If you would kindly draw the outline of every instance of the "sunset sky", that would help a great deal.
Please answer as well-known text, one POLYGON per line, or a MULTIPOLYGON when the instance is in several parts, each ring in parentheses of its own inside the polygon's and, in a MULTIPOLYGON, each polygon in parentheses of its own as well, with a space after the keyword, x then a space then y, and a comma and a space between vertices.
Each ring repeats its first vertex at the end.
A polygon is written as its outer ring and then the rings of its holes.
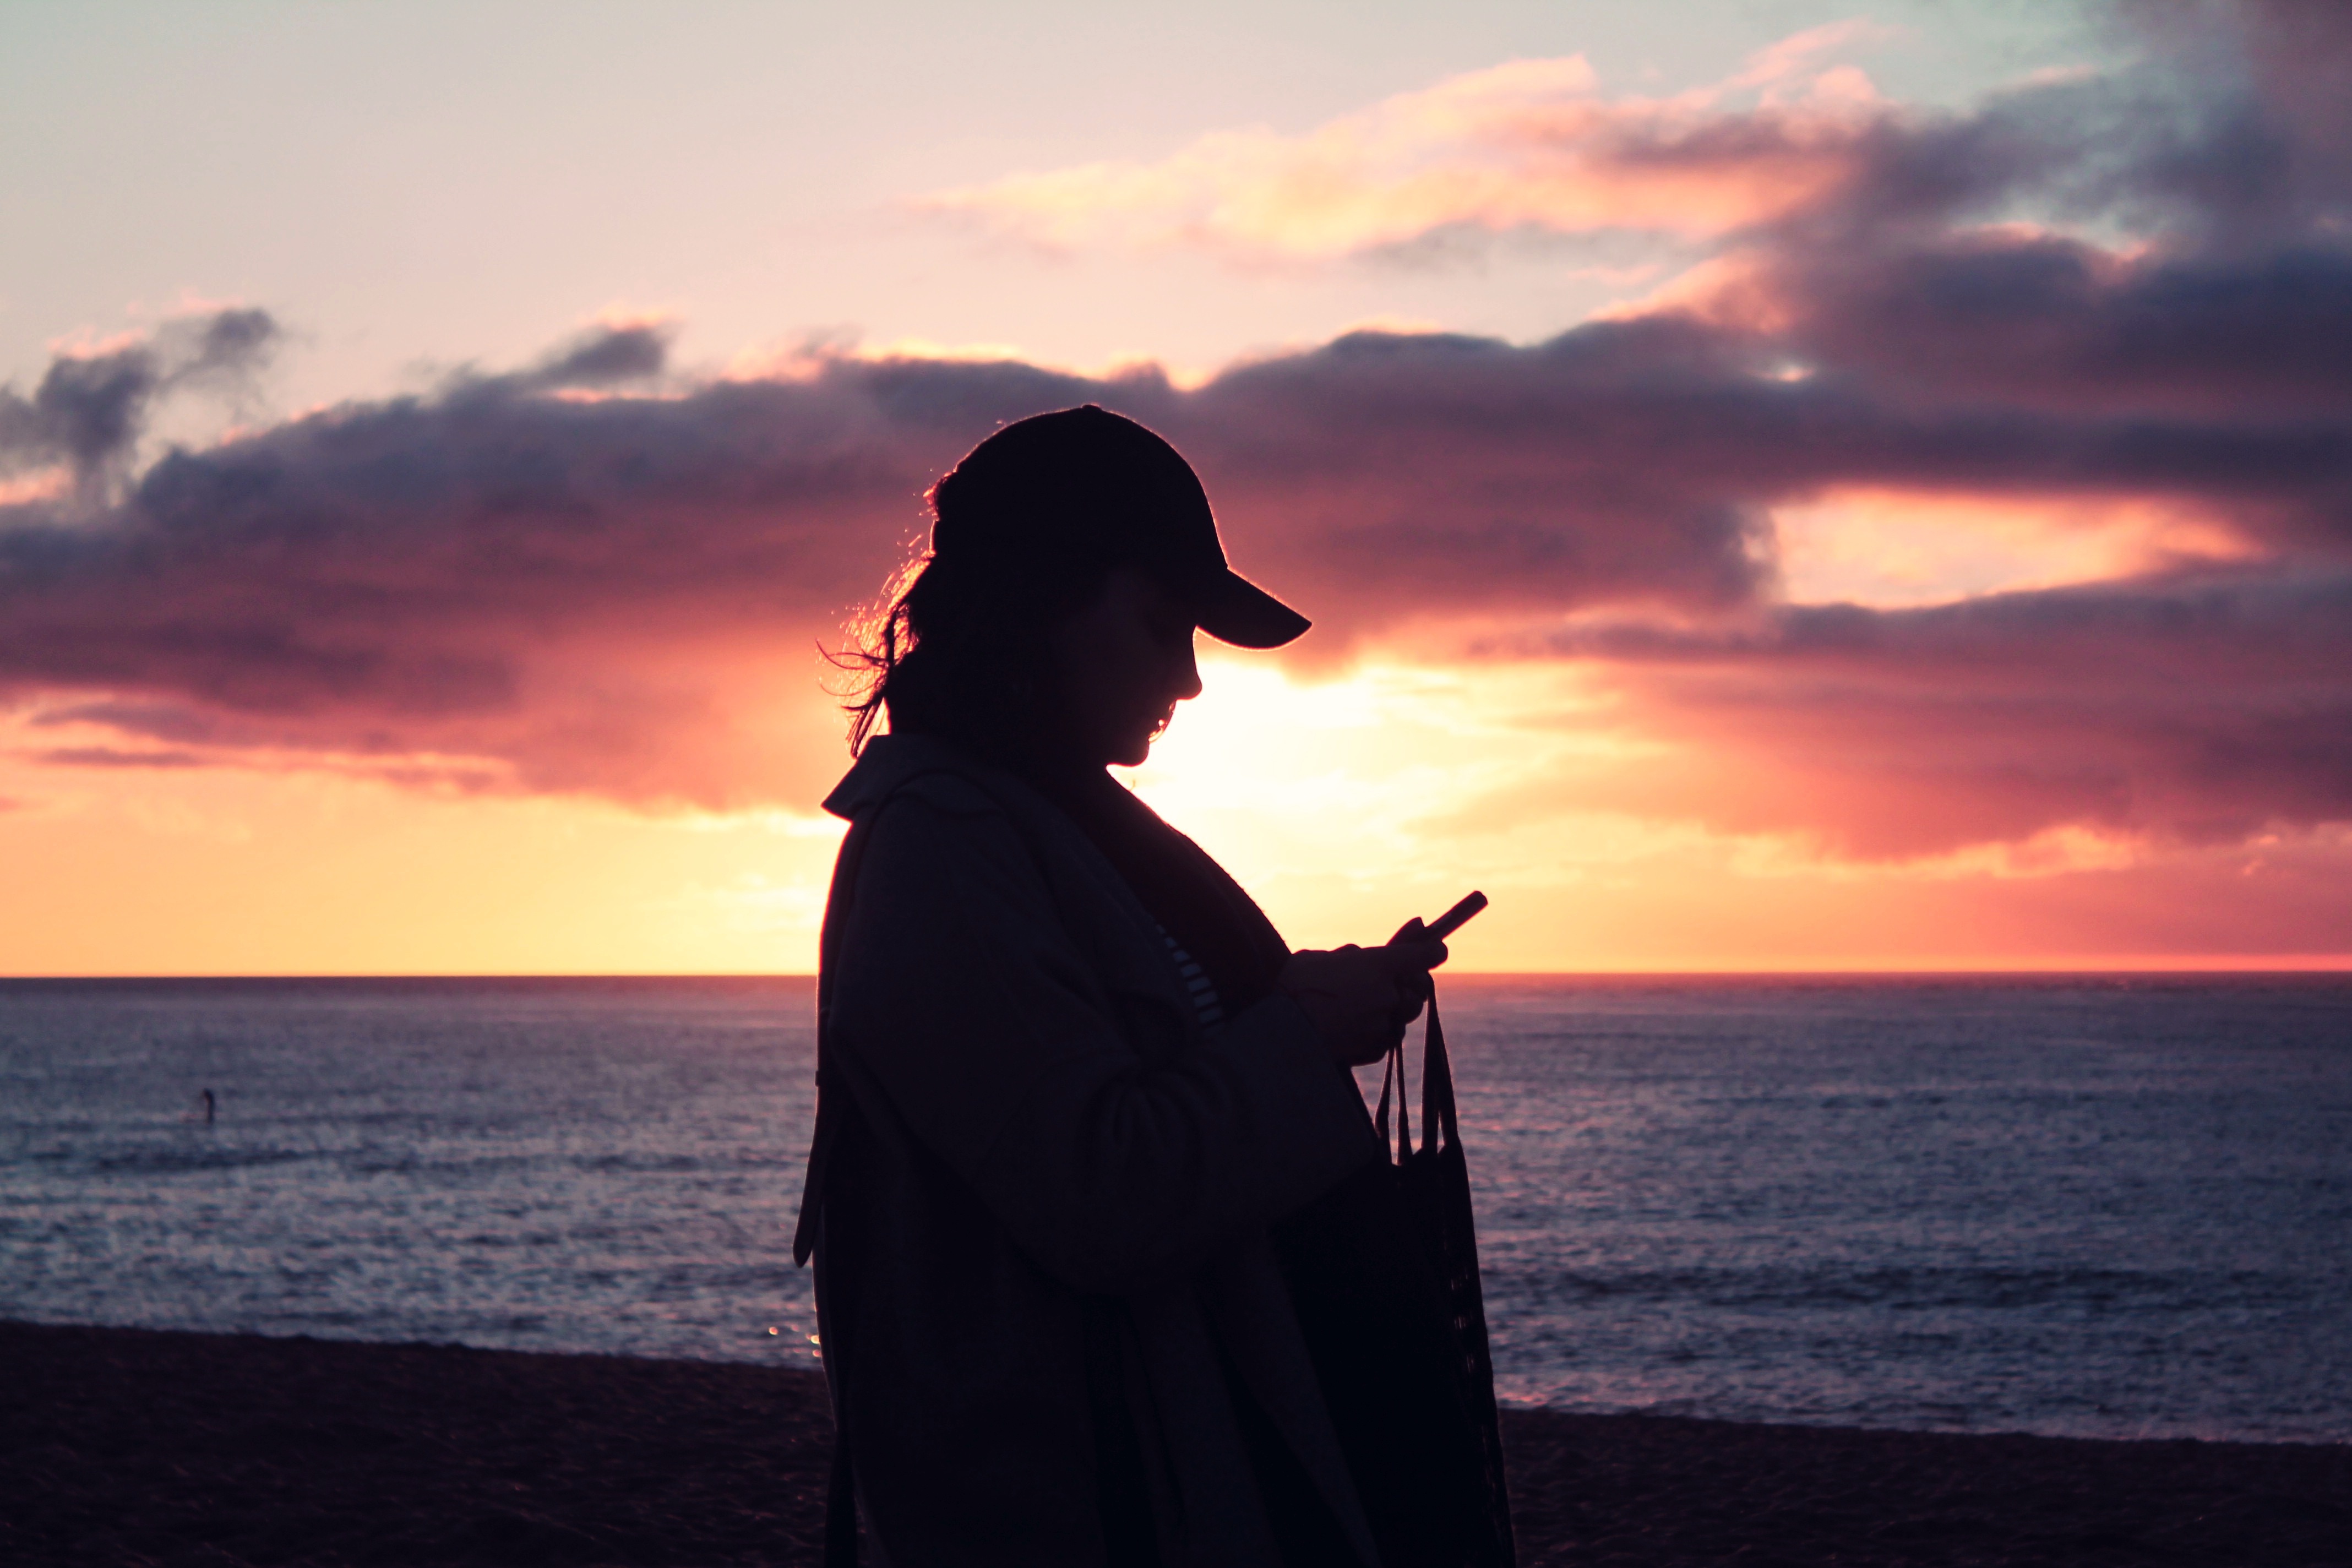
POLYGON ((806 972, 838 827, 815 805, 849 760, 820 657, 922 541, 926 484, 1002 421, 1093 400, 1162 430, 1201 469, 1235 564, 1317 620, 1279 655, 1202 648, 1205 686, 1134 782, 1252 889, 1296 946, 1370 940, 1479 886, 1495 903, 1454 944, 1461 967, 1498 971, 2352 966, 2352 8, 2338 5, 1913 3, 1053 5, 100 4, 0 7, 0 974, 806 972))

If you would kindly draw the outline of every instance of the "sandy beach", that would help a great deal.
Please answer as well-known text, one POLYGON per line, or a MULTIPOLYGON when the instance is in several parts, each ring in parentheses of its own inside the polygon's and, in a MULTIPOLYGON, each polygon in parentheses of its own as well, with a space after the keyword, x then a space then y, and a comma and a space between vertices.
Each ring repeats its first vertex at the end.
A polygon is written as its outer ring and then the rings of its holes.
MULTIPOLYGON (((818 1374, 744 1365, 0 1323, 0 1561, 14 1564, 814 1564, 831 1432, 818 1374)), ((2352 1446, 2097 1441, 1877 1432, 1522 1411, 1507 1415, 1524 1564, 2173 1564, 2338 1568, 2352 1560, 2352 1446)))

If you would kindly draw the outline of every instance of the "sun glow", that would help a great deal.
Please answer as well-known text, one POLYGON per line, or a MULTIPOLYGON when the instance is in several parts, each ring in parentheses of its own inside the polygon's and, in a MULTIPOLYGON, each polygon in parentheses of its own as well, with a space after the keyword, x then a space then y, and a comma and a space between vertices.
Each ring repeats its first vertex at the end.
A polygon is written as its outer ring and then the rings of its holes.
MULTIPOLYGON (((1218 657, 1202 661, 1203 697, 1183 708, 1147 764, 1128 775, 1139 794, 1228 866, 1298 946, 1378 942, 1412 915, 1433 916, 1477 884, 1507 908, 1513 892, 1555 894, 1691 844, 1696 830, 1575 805, 1577 783, 1649 746, 1623 732, 1607 697, 1581 675, 1552 666, 1508 664, 1444 669, 1371 663, 1337 680, 1302 684, 1269 664, 1218 657)), ((1469 968, 1556 968, 1564 962, 1521 896, 1517 920, 1487 918, 1455 940, 1456 952, 1469 968)))
MULTIPOLYGON (((1233 871, 1297 947, 1380 942, 1409 916, 1432 916, 1475 886, 1495 904, 1453 940, 1456 972, 1657 972, 2161 967, 2171 921, 2252 876, 2303 889, 2333 849, 2319 841, 2284 843, 2256 863, 2221 848, 2190 852, 2078 826, 2056 826, 2030 839, 1883 859, 1845 858, 1802 832, 1733 832, 1692 819, 1664 797, 1629 803, 1624 779, 1664 752, 1602 670, 1504 661, 1436 668, 1371 661, 1336 679, 1306 682, 1247 655, 1213 655, 1202 661, 1203 696, 1183 706, 1147 764, 1125 774, 1140 795, 1233 871), (2176 901, 2119 917, 2114 902, 2123 877, 2179 889, 2176 901), (2084 929, 2116 933, 2105 951, 2081 944, 2084 929)), ((2198 951, 2208 967, 2243 965, 2206 937, 2198 951)), ((1710 786, 1729 795, 1765 784, 1727 773, 1710 786)), ((2244 940, 2284 953, 2281 933, 2246 931, 2244 940)))

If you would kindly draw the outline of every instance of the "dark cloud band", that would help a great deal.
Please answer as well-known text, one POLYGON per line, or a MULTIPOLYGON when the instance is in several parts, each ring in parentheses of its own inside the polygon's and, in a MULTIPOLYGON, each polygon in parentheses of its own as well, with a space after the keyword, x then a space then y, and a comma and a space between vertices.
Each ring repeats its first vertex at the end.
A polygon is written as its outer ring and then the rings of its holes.
MULTIPOLYGON (((1315 617, 1324 655, 1377 639, 1439 635, 1600 669, 1626 699, 1625 721, 1714 762, 1633 769, 1580 798, 1744 826, 1814 831, 1858 854, 1910 854, 2076 824, 2209 840, 2352 818, 2352 175, 2327 141, 2340 118, 2279 38, 2347 58, 2341 28, 2300 34, 2286 6, 2249 9, 2198 113, 2134 117, 2113 84, 2095 105, 2121 141, 2081 153, 2060 132, 2092 111, 2074 88, 2012 95, 1970 116, 1873 121, 1852 179, 1798 215, 1738 238, 1740 281, 1692 306, 1589 324, 1528 347, 1444 334, 1358 333, 1177 389, 1153 371, 1099 380, 1023 363, 822 357, 789 378, 710 382, 669 374, 663 328, 600 327, 516 373, 460 376, 433 395, 344 405, 122 473, 157 397, 256 364, 278 333, 261 311, 227 311, 104 353, 59 358, 31 394, 0 393, 0 465, 64 473, 57 493, 0 510, 0 690, 58 735, 58 765, 336 764, 429 787, 580 791, 641 804, 803 804, 838 754, 810 676, 813 654, 919 541, 924 488, 996 425, 1046 408, 1098 401, 1163 430, 1202 469, 1238 566, 1315 617), (1773 510, 1855 488, 2002 501, 2058 495, 2191 505, 2228 539, 2232 565, 1901 612, 1779 603, 1773 510), (1979 219, 2050 193, 2148 224, 2137 250, 1979 219), (2208 176, 2267 147, 2262 198, 2208 176), (1725 791, 1720 759, 1738 756, 1753 787, 1725 791)), ((2166 93, 2221 22, 2195 7, 2156 7, 2166 93)))

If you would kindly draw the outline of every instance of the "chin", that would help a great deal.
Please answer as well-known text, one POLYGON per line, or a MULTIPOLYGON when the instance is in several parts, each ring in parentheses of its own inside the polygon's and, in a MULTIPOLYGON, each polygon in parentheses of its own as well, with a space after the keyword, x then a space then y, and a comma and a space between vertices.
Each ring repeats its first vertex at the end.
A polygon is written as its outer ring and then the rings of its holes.
POLYGON ((1147 759, 1159 732, 1157 725, 1152 730, 1118 738, 1108 748, 1110 764, 1121 766, 1138 766, 1147 759))

